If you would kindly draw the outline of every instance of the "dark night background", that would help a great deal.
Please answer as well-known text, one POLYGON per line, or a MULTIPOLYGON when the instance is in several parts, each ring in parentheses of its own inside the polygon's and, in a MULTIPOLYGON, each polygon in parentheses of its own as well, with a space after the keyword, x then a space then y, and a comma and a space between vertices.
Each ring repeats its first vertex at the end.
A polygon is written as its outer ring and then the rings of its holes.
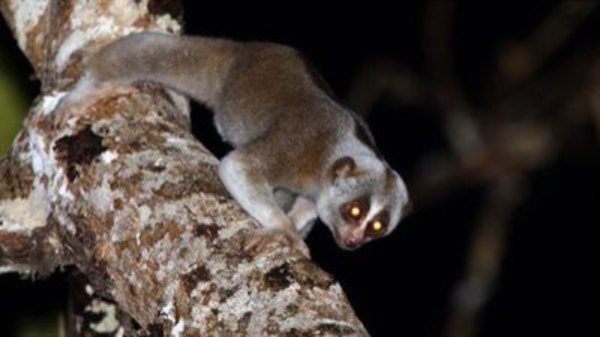
MULTIPOLYGON (((598 215, 600 179, 600 117, 596 111, 596 121, 591 117, 562 133, 550 160, 519 173, 521 198, 506 220, 505 248, 493 290, 478 316, 478 336, 539 336, 550 333, 590 335, 588 327, 597 324, 597 314, 591 314, 598 302, 586 286, 591 280, 586 272, 598 263, 587 262, 595 251, 590 230, 600 224, 598 215)), ((463 179, 431 198, 413 200, 415 210, 390 237, 351 253, 338 250, 324 226, 316 226, 308 240, 315 261, 340 281, 359 317, 373 336, 445 336, 447 320, 454 309, 451 300, 455 286, 465 273, 472 237, 486 203, 494 179, 463 179)), ((383 7, 368 2, 354 8, 341 7, 329 10, 304 4, 291 4, 244 8, 231 4, 226 9, 209 8, 187 0, 185 17, 188 34, 219 36, 243 40, 266 40, 291 45, 304 52, 320 71, 342 101, 351 101, 352 89, 365 65, 382 59, 391 60, 426 81, 435 83, 424 44, 424 27, 430 8, 423 4, 405 4, 383 7)), ((523 1, 514 3, 462 2, 454 6, 450 49, 452 73, 463 95, 473 109, 473 118, 484 123, 497 117, 486 115, 499 97, 525 91, 536 105, 536 85, 563 67, 576 55, 598 56, 600 19, 598 7, 579 24, 569 38, 524 81, 513 85, 499 84, 493 80, 499 53, 513 41, 528 41, 532 32, 563 3, 558 1, 523 1)), ((452 157, 443 117, 444 104, 406 103, 385 90, 371 106, 367 121, 384 156, 406 179, 410 186, 416 186, 427 158, 432 154, 445 153, 452 157)), ((31 317, 56 316, 56 310, 66 307, 66 276, 59 272, 47 280, 28 281, 9 274, 0 277, 0 336, 12 336, 15 326, 31 317)), ((22 75, 24 87, 32 100, 35 96, 39 83, 27 80, 31 71, 3 22, 0 26, 0 45, 22 75)), ((227 150, 210 123, 210 114, 195 104, 195 132, 202 141, 220 157, 227 150)), ((530 117, 544 121, 560 120, 562 101, 531 116, 525 109, 500 118, 520 120, 530 117)), ((564 90, 589 90, 579 80, 598 70, 584 68, 565 72, 564 90)), ((595 92, 600 93, 599 81, 596 77, 595 92)))

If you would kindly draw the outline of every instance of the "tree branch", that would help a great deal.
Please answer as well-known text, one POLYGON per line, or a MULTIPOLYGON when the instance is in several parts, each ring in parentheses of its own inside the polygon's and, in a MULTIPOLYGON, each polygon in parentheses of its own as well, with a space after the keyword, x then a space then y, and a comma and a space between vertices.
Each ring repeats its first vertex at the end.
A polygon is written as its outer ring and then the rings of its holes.
POLYGON ((148 29, 177 32, 180 24, 153 1, 5 1, 0 6, 22 49, 34 65, 45 91, 31 110, 20 135, 13 145, 12 155, 0 162, 0 171, 16 181, 0 183, 0 219, 11 223, 0 227, 0 272, 12 270, 48 273, 57 266, 74 265, 89 281, 94 293, 113 302, 136 324, 116 324, 109 333, 136 336, 155 334, 178 336, 308 336, 368 336, 337 283, 298 252, 276 243, 261 255, 247 255, 241 249, 245 236, 258 227, 227 195, 216 175, 217 160, 190 134, 188 116, 181 97, 150 85, 107 93, 82 114, 66 109, 56 110, 57 103, 66 93, 59 90, 77 77, 83 59, 105 44, 131 32, 148 29), (18 217, 13 214, 20 208, 27 216, 18 217))

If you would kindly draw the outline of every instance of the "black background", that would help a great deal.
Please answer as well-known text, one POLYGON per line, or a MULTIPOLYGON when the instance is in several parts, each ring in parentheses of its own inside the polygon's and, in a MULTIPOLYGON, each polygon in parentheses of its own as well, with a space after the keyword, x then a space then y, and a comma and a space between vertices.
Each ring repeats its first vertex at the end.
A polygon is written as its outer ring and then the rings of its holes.
MULTIPOLYGON (((597 322, 597 299, 588 287, 591 273, 599 265, 593 254, 596 244, 591 230, 600 224, 598 215, 600 178, 600 157, 598 153, 598 136, 591 127, 578 134, 578 145, 560 153, 559 160, 528 174, 527 196, 511 219, 506 252, 494 294, 480 317, 480 336, 539 336, 549 333, 578 334, 597 322)), ((407 218, 390 237, 351 253, 338 250, 324 226, 316 226, 308 240, 315 261, 339 280, 358 315, 373 336, 438 336, 448 315, 448 302, 451 290, 463 273, 471 231, 481 209, 483 196, 489 187, 484 184, 460 188, 407 218)), ((269 40, 294 46, 304 52, 343 100, 360 68, 366 61, 383 56, 390 57, 419 73, 424 72, 422 37, 424 7, 420 4, 402 4, 386 7, 366 2, 349 9, 347 4, 331 9, 305 3, 241 7, 234 3, 218 8, 204 6, 194 1, 186 1, 185 27, 189 34, 219 36, 243 40, 269 40)), ((499 45, 509 40, 526 37, 556 5, 557 1, 522 1, 509 4, 481 2, 457 5, 453 49, 456 71, 465 88, 466 94, 474 103, 480 101, 493 57, 499 45)), ((370 115, 368 122, 383 153, 393 167, 410 180, 425 153, 447 147, 439 121, 434 112, 411 107, 401 107, 392 100, 384 97, 370 115)), ((0 317, 0 336, 9 336, 15 319, 28 315, 52 315, 52 310, 65 306, 66 290, 63 274, 57 274, 46 280, 33 283, 10 275, 0 277, 0 310, 5 312, 0 317)), ((569 55, 584 48, 598 48, 599 23, 597 10, 546 67, 551 67, 569 55)), ((228 148, 220 142, 210 122, 210 114, 196 104, 195 132, 202 141, 220 157, 228 148)), ((0 47, 9 50, 24 77, 31 73, 6 28, 2 24, 0 47)), ((37 82, 23 82, 32 98, 36 95, 37 82)))

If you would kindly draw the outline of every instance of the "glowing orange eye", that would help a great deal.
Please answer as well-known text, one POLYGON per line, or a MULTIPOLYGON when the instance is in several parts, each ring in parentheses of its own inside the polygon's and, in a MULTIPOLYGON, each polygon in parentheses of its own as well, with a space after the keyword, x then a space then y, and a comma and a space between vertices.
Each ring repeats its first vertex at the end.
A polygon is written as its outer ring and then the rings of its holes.
POLYGON ((371 226, 373 231, 376 233, 380 232, 383 228, 383 224, 379 221, 378 220, 374 222, 373 222, 371 226))
POLYGON ((383 221, 379 219, 377 219, 373 221, 368 225, 368 231, 369 235, 374 236, 378 236, 383 234, 385 230, 385 225, 383 221))
POLYGON ((351 216, 355 218, 359 218, 362 213, 362 211, 360 207, 356 206, 352 207, 351 207, 349 212, 351 216))
POLYGON ((356 220, 360 219, 363 215, 363 209, 362 205, 358 202, 355 201, 348 204, 346 208, 346 213, 347 217, 351 219, 356 220))

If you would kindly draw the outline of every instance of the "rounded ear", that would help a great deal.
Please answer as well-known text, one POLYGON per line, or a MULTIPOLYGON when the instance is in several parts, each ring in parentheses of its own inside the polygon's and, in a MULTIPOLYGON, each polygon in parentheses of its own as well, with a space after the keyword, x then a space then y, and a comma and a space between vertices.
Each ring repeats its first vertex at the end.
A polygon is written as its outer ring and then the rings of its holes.
POLYGON ((345 156, 338 159, 333 163, 331 171, 332 175, 332 181, 340 178, 345 178, 351 175, 356 168, 356 164, 354 160, 349 156, 345 156))

